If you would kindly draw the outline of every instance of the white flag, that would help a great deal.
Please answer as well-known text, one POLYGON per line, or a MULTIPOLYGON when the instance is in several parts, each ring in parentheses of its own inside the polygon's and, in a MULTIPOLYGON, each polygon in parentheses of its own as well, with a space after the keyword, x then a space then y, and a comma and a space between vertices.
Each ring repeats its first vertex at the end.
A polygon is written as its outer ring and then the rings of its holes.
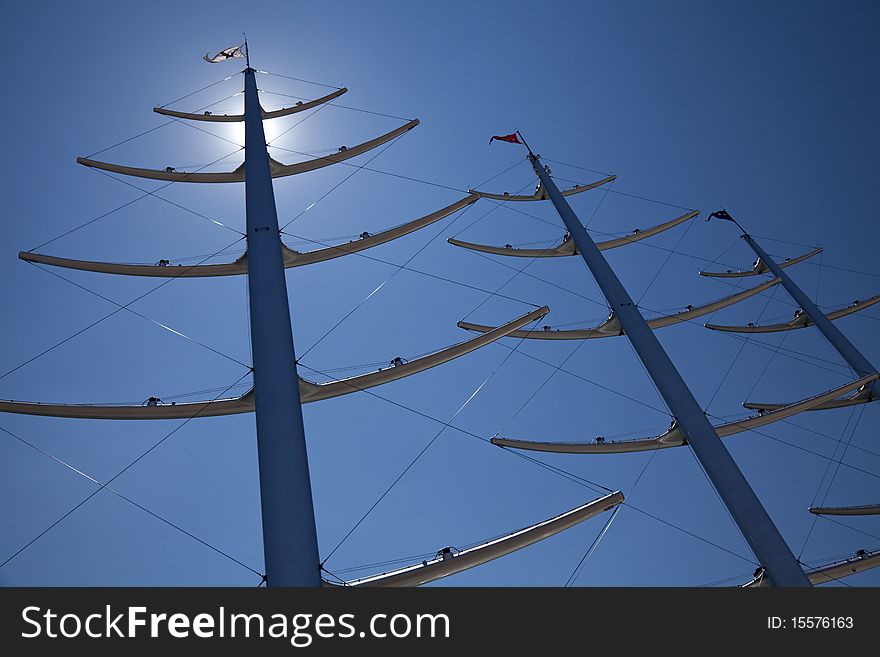
POLYGON ((210 63, 216 63, 230 59, 237 58, 242 58, 246 57, 246 48, 245 43, 241 45, 227 48, 212 57, 209 52, 204 55, 204 60, 210 63))

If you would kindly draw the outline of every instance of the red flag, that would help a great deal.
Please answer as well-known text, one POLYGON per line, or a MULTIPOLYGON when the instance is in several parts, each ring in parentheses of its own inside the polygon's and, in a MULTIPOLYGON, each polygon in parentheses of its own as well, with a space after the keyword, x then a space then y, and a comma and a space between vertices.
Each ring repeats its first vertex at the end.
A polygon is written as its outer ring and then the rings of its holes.
POLYGON ((498 140, 510 143, 522 144, 517 135, 517 133, 513 133, 508 135, 502 136, 492 136, 489 143, 491 144, 493 140, 498 140))

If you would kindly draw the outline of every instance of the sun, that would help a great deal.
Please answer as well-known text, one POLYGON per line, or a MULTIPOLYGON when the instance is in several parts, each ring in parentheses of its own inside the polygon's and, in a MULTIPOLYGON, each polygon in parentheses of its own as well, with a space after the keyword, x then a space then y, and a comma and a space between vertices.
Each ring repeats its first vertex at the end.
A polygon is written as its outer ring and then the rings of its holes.
MULTIPOLYGON (((221 129, 216 133, 221 137, 237 144, 243 147, 245 144, 245 122, 243 121, 215 124, 221 129)), ((276 120, 264 120, 263 125, 266 142, 269 144, 283 132, 284 128, 276 120)))

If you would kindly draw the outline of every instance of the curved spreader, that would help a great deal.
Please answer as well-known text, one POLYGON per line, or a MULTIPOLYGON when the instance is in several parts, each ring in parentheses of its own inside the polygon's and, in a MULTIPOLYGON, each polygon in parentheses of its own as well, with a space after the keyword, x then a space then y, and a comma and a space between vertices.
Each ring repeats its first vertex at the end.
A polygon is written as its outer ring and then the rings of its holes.
POLYGON ((442 548, 434 558, 393 571, 337 584, 325 581, 326 586, 410 587, 419 586, 474 567, 506 555, 552 536, 601 513, 612 509, 624 501, 624 494, 617 491, 554 517, 485 543, 459 551, 449 547, 442 548))
MULTIPOLYGON (((814 324, 802 309, 795 312, 794 318, 788 322, 768 325, 729 326, 710 324, 706 324, 705 327, 717 331, 743 333, 769 333, 786 331, 808 327, 814 324)), ((827 314, 826 317, 830 320, 835 320, 860 311, 880 302, 880 295, 876 295, 865 300, 857 300, 845 308, 827 314)))
MULTIPOLYGON (((646 451, 682 446, 687 443, 677 423, 673 422, 667 431, 656 437, 617 441, 607 441, 603 438, 598 438, 591 442, 540 442, 498 437, 494 437, 490 440, 495 445, 535 451, 581 454, 607 454, 646 451)), ((719 437, 725 437, 767 425, 790 417, 866 384, 873 382, 878 378, 877 374, 873 374, 829 391, 789 405, 770 413, 759 414, 745 419, 713 426, 719 437)))
MULTIPOLYGON (((139 405, 48 404, 44 403, 0 400, 0 412, 68 418, 131 420, 162 419, 184 419, 228 415, 254 411, 254 391, 252 390, 239 397, 216 400, 166 404, 154 397, 139 405)), ((300 396, 302 404, 340 396, 395 381, 453 360, 492 342, 521 327, 544 316, 549 310, 546 306, 530 312, 501 327, 494 332, 457 344, 420 358, 408 361, 398 358, 393 359, 390 366, 370 373, 325 383, 316 383, 300 378, 300 396)))
MULTIPOLYGON (((247 253, 230 263, 188 266, 180 264, 173 266, 170 261, 160 259, 159 264, 127 264, 70 259, 30 252, 19 252, 19 258, 29 262, 80 270, 113 274, 172 278, 203 277, 238 275, 247 273, 247 253)), ((368 249, 401 237, 427 226, 477 201, 480 196, 471 194, 437 211, 396 227, 374 234, 364 233, 361 238, 340 245, 326 247, 303 253, 282 245, 282 253, 285 268, 289 268, 322 262, 368 249)))
MULTIPOLYGON (((526 331, 511 332, 510 337, 545 340, 581 340, 619 336, 624 334, 619 322, 613 313, 601 324, 589 329, 555 330, 549 325, 538 330, 526 331)), ((691 320, 734 304, 764 291, 781 281, 777 278, 725 298, 697 307, 689 306, 681 312, 648 320, 648 326, 653 329, 657 329, 691 320)), ((477 332, 491 331, 495 327, 461 321, 457 324, 460 328, 477 332)))
MULTIPOLYGON (((851 575, 869 570, 880 565, 880 550, 868 551, 863 549, 857 551, 853 557, 804 571, 812 585, 816 585, 836 581, 851 575)), ((745 587, 768 587, 772 585, 764 575, 763 569, 758 569, 753 579, 747 583, 741 586, 745 587)))
POLYGON ((809 507, 809 513, 816 515, 836 515, 853 516, 876 515, 880 515, 880 504, 870 504, 866 505, 839 507, 809 507))
MULTIPOLYGON (((769 268, 760 258, 755 261, 751 270, 736 271, 728 270, 725 272, 717 272, 699 271, 700 276, 722 278, 735 278, 759 275, 769 273, 769 268)), ((780 268, 785 268, 808 259, 822 252, 823 248, 817 248, 812 251, 795 258, 789 258, 777 264, 780 268)))
MULTIPOLYGON (((879 398, 873 393, 871 385, 863 385, 851 395, 838 399, 834 399, 814 407, 808 410, 828 410, 847 407, 855 405, 868 403, 876 400, 879 398)), ((742 404, 747 409, 761 412, 768 411, 773 411, 785 406, 787 404, 746 402, 742 404)))
MULTIPOLYGON (((476 251, 498 255, 533 258, 570 256, 578 254, 573 240, 566 235, 557 246, 543 249, 522 249, 509 246, 500 246, 484 245, 451 238, 447 240, 449 244, 476 251)), ((669 221, 647 229, 636 229, 625 236, 595 243, 599 250, 607 250, 637 242, 672 228, 699 215, 699 210, 689 212, 669 221)))
MULTIPOLYGON (((188 172, 176 171, 172 166, 162 170, 157 170, 120 165, 93 160, 88 158, 78 157, 77 162, 86 166, 121 174, 144 178, 174 182, 203 183, 220 183, 245 182, 245 166, 243 162, 236 170, 226 172, 188 172)), ((371 140, 350 148, 341 147, 339 152, 331 155, 286 165, 269 157, 271 176, 276 178, 299 174, 318 169, 347 160, 379 146, 405 133, 418 125, 420 120, 415 119, 398 128, 371 140)))
MULTIPOLYGON (((261 110, 263 120, 283 117, 311 109, 328 102, 346 93, 348 89, 343 87, 318 99, 306 102, 298 102, 293 106, 271 111, 261 110)), ((244 114, 214 114, 210 112, 199 113, 188 113, 172 110, 162 107, 156 107, 152 110, 159 114, 182 119, 211 122, 244 122, 244 114)))
MULTIPOLYGON (((485 192, 481 192, 477 190, 467 190, 471 193, 477 193, 483 198, 505 201, 536 201, 549 199, 547 193, 539 183, 533 195, 511 195, 507 193, 498 194, 485 192)), ((612 175, 597 181, 583 185, 577 185, 561 192, 563 196, 570 196, 590 190, 603 185, 616 179, 616 175, 612 175)))

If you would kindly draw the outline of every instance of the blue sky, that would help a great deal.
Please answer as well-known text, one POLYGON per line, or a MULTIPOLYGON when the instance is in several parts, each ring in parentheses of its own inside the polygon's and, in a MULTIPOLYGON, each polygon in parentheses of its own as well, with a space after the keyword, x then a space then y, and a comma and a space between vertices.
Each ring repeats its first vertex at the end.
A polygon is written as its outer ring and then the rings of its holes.
MULTIPOLYGON (((481 188, 493 191, 532 189, 535 181, 518 146, 487 144, 489 135, 521 130, 566 186, 617 173, 612 193, 587 192, 572 204, 597 239, 660 223, 690 209, 726 208, 759 237, 772 254, 789 258, 821 244, 823 258, 788 270, 819 304, 834 308, 878 292, 876 186, 876 8, 870 3, 645 2, 365 3, 218 3, 205 7, 162 2, 130 5, 110 2, 2 4, 7 36, 3 180, 6 235, 0 253, 5 299, 1 375, 116 309, 90 292, 17 259, 18 251, 33 248, 138 197, 142 193, 74 161, 167 122, 149 110, 232 75, 229 80, 170 106, 190 112, 217 101, 216 111, 241 107, 239 61, 209 66, 200 57, 238 42, 246 30, 256 69, 351 89, 337 104, 423 122, 369 165, 416 181, 361 170, 291 224, 286 242, 296 249, 395 225, 453 202, 465 190, 514 167, 481 188)), ((540 440, 651 435, 663 431, 670 419, 624 338, 588 342, 493 345, 438 369, 363 394, 307 405, 305 415, 321 551, 326 556, 437 432, 450 417, 485 382, 452 424, 486 439, 497 432, 540 440)), ((511 300, 358 256, 287 271, 296 348, 306 366, 339 377, 370 369, 398 355, 411 357, 467 338, 456 320, 502 323, 537 303, 551 306, 550 325, 591 325, 605 316, 600 294, 580 259, 525 261, 481 257, 446 244, 453 234, 474 242, 547 245, 564 232, 549 203, 517 207, 532 217, 482 201, 464 213, 366 254, 427 273, 503 294, 511 300)), ((598 493, 449 427, 326 563, 332 572, 471 544, 538 521, 594 498, 598 493)), ((627 495, 627 502, 575 581, 576 585, 696 585, 749 578, 752 558, 688 449, 660 453, 599 457, 541 455, 543 461, 627 495)), ((809 564, 878 546, 876 519, 816 520, 805 511, 814 499, 842 505, 877 501, 880 449, 876 444, 877 408, 805 415, 726 442, 795 553, 809 564)), ((4 585, 257 585, 259 576, 117 496, 101 492, 0 569, 4 585)), ((209 399, 245 374, 241 366, 123 310, 0 380, 0 398, 67 402, 140 401, 150 396, 209 399)), ((112 484, 127 497, 260 573, 262 556, 253 416, 190 421, 112 484)), ((700 400, 716 420, 741 414, 741 401, 792 401, 844 383, 849 375, 829 346, 812 329, 744 341, 709 332, 696 322, 657 333, 700 400)), ((695 275, 700 267, 748 267, 754 259, 730 225, 700 220, 607 256, 646 313, 671 311, 727 295, 731 286, 695 275)), ((242 249, 234 233, 150 196, 37 250, 71 257, 146 263, 242 249)), ((92 492, 95 484, 4 433, 0 437, 0 561, 4 561, 92 492)), ((104 482, 173 430, 178 423, 81 421, 6 415, 0 427, 104 482)), ((177 280, 133 305, 137 311, 245 363, 250 362, 244 279, 177 280)), ((437 583, 441 585, 563 585, 605 522, 604 515, 519 553, 437 583)), ((236 146, 176 122, 97 155, 107 161, 154 167, 203 165, 230 154, 220 169, 237 167, 236 146)), ((286 163, 300 157, 284 149, 314 153, 360 142, 400 125, 399 119, 332 106, 278 138, 272 156, 286 163)), ((236 229, 244 226, 242 186, 175 184, 160 195, 236 229)), ((280 220, 291 220, 355 170, 339 166, 275 182, 280 220)), ((85 288, 124 304, 155 287, 160 281, 51 270, 85 288)), ((787 320, 794 309, 781 289, 726 310, 712 319, 733 324, 787 320)), ((258 80, 267 109, 326 94, 326 88, 264 74, 258 80)), ((838 324, 875 363, 878 311, 871 308, 838 324)), ((224 140, 242 139, 233 126, 206 127, 224 140)), ((288 117, 266 127, 270 139, 300 119, 288 117)), ((878 573, 848 579, 851 585, 880 585, 878 573)), ((147 191, 159 185, 127 178, 147 191)))

